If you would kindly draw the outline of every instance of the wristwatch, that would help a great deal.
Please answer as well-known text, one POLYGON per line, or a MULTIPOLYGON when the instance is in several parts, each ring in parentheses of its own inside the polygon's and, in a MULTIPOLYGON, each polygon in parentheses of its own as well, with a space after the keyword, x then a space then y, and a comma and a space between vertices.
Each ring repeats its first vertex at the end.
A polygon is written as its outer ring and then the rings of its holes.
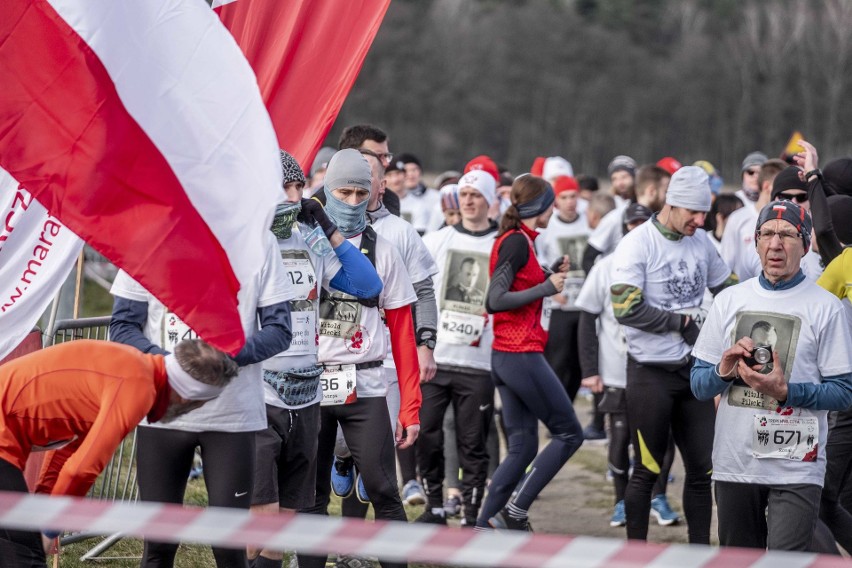
POLYGON ((816 176, 817 178, 821 180, 823 179, 823 175, 820 169, 819 168, 815 168, 815 169, 809 171, 805 173, 805 181, 808 182, 812 176, 816 176))
POLYGON ((426 345, 429 349, 434 350, 436 345, 436 334, 435 330, 426 328, 422 329, 418 332, 417 342, 417 346, 426 345))

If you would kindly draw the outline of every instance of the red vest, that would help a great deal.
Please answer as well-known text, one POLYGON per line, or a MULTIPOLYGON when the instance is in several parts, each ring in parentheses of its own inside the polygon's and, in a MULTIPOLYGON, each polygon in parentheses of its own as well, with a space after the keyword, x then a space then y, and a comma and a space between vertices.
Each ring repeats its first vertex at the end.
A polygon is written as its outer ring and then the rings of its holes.
MULTIPOLYGON (((515 310, 493 314, 494 341, 491 347, 495 350, 505 352, 544 352, 549 333, 541 327, 542 298, 515 310)), ((538 263, 532 241, 539 235, 536 231, 521 225, 521 229, 508 231, 496 239, 491 252, 489 274, 493 275, 501 245, 508 236, 519 233, 526 237, 529 245, 529 257, 527 263, 515 275, 510 291, 518 291, 527 289, 546 281, 545 273, 538 263)))

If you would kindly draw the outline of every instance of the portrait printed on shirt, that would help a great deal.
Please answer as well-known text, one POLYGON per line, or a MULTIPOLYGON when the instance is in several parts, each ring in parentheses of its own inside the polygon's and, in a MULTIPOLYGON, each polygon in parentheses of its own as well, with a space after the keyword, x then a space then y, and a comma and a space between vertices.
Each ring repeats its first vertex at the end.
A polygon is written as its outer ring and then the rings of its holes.
POLYGON ((320 303, 320 335, 338 338, 348 338, 360 327, 362 306, 355 297, 338 291, 332 291, 328 298, 324 297, 320 303))
MULTIPOLYGON (((744 337, 750 337, 755 345, 755 359, 764 366, 758 372, 768 375, 773 369, 773 353, 777 352, 784 374, 785 381, 789 382, 802 321, 797 317, 775 313, 744 311, 737 314, 732 338, 732 344, 744 337)), ((736 379, 729 390, 727 403, 736 406, 774 410, 778 407, 778 402, 750 388, 740 379, 736 379)))
POLYGON ((583 257, 587 247, 588 239, 588 235, 577 235, 575 236, 558 237, 557 241, 559 249, 561 255, 568 255, 570 264, 569 269, 569 276, 578 277, 584 277, 585 273, 581 266, 583 257))
POLYGON ((488 284, 488 268, 489 258, 487 254, 468 251, 451 250, 448 254, 444 272, 443 289, 440 309, 457 312, 478 315, 485 313, 485 297, 488 284))

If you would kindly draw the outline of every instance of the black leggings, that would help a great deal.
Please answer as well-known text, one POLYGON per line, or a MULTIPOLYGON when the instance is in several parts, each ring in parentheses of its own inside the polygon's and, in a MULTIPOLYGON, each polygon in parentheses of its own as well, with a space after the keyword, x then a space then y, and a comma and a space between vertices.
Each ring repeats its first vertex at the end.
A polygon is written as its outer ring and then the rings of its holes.
MULTIPOLYGON (((182 504, 196 446, 200 446, 204 465, 204 476, 210 506, 245 509, 250 507, 253 488, 256 432, 197 432, 140 426, 138 430, 137 445, 138 482, 140 493, 140 500, 182 504)), ((173 567, 178 544, 145 540, 141 567, 146 568, 173 567)), ((212 548, 218 568, 244 568, 248 567, 245 549, 212 548)))
POLYGON ((712 508, 711 477, 715 414, 713 400, 698 401, 690 390, 689 364, 674 370, 667 370, 658 366, 644 365, 628 356, 626 389, 629 427, 637 459, 625 495, 628 538, 646 540, 647 536, 652 490, 659 476, 671 433, 683 459, 686 472, 683 494, 683 505, 688 524, 689 543, 709 545, 712 508))
POLYGON ((824 486, 822 491, 819 515, 821 520, 826 524, 839 544, 848 552, 852 553, 852 514, 839 503, 840 496, 849 476, 852 472, 852 408, 838 413, 832 413, 832 420, 833 424, 829 431, 826 447, 827 462, 824 486))
MULTIPOLYGON (((624 412, 610 413, 610 437, 608 451, 608 466, 613 478, 615 497, 615 503, 624 500, 629 477, 629 455, 630 433, 627 416, 626 407, 624 412)), ((652 494, 654 496, 666 494, 669 473, 674 460, 675 450, 673 438, 669 436, 668 447, 661 466, 661 470, 654 487, 652 494)))
MULTIPOLYGON (((0 566, 7 568, 46 568, 46 559, 42 544, 41 535, 35 531, 13 530, 0 527, 0 566)), ((0 491, 27 493, 28 488, 22 471, 8 461, 0 459, 0 491)))
POLYGON ((494 473, 488 494, 477 521, 477 526, 488 527, 488 520, 508 503, 514 489, 519 488, 511 504, 523 510, 528 510, 540 492, 583 443, 582 429, 565 390, 541 353, 507 353, 494 350, 492 354, 492 377, 501 397, 508 449, 507 456, 494 473), (545 424, 552 436, 550 443, 538 456, 538 420, 545 424))
POLYGON ((569 399, 573 402, 581 385, 582 375, 580 365, 578 335, 580 317, 581 311, 563 311, 557 308, 552 311, 550 320, 548 341, 546 345, 544 356, 568 394, 569 399))

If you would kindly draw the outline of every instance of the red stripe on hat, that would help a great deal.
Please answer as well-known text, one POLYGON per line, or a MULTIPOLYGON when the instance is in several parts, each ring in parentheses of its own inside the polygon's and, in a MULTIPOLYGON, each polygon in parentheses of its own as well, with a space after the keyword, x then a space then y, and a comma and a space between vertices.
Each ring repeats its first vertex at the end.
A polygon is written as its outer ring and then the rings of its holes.
POLYGON ((107 71, 93 50, 48 3, 29 0, 2 0, 0 20, 0 163, 36 197, 48 210, 92 246, 130 274, 211 343, 233 353, 245 342, 237 308, 238 282, 224 250, 188 198, 166 159, 126 110, 107 71))

